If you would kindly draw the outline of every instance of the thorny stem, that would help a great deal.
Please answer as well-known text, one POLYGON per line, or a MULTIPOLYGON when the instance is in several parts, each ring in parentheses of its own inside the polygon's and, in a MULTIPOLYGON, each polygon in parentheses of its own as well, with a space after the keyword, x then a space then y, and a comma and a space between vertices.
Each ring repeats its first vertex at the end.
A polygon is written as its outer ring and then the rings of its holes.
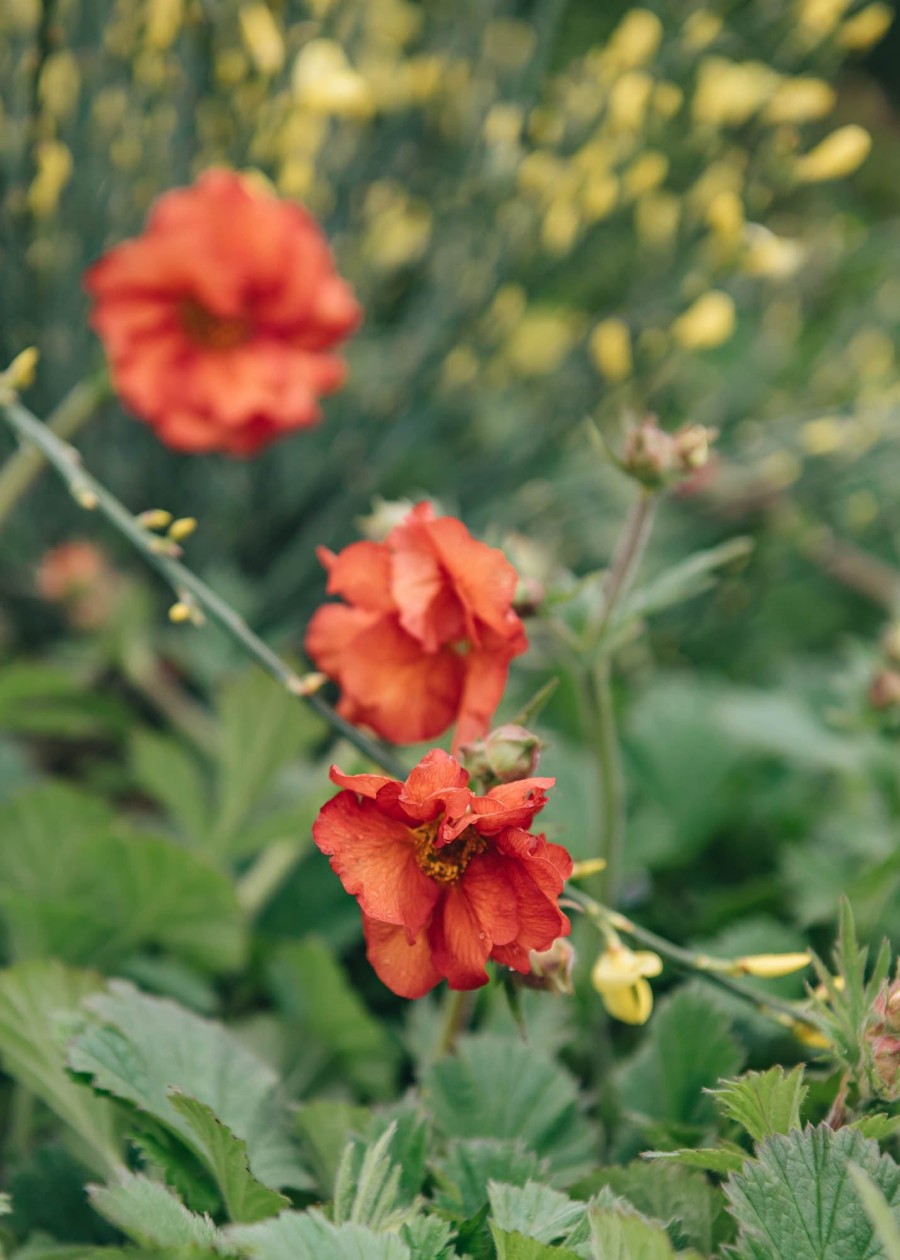
MULTIPOLYGON (((46 428, 63 441, 71 440, 93 416, 110 393, 108 378, 102 374, 76 385, 55 409, 46 422, 46 428)), ((44 452, 32 445, 22 447, 6 461, 0 473, 0 527, 4 523, 39 475, 47 460, 44 452)))
POLYGON ((308 692, 304 679, 259 638, 231 606, 175 557, 158 549, 162 540, 142 526, 122 503, 82 468, 77 451, 63 442, 13 397, 0 398, 0 411, 18 436, 36 445, 63 479, 77 502, 84 507, 97 510, 125 537, 162 576, 181 600, 191 601, 206 613, 265 670, 292 694, 298 696, 337 732, 368 758, 394 777, 404 779, 406 771, 388 750, 349 723, 319 696, 308 692))
POLYGON ((615 903, 625 824, 625 796, 611 682, 611 659, 602 642, 617 606, 629 590, 641 561, 653 524, 657 503, 657 494, 643 487, 623 526, 603 588, 603 605, 599 620, 588 629, 590 641, 599 647, 599 658, 590 665, 589 705, 593 729, 593 742, 597 757, 601 828, 599 851, 607 866, 598 878, 597 889, 604 900, 615 903))
POLYGON ((785 1015, 792 1025, 799 1022, 818 1028, 815 1018, 796 1004, 773 995, 763 994, 726 972, 730 964, 703 954, 691 952, 641 926, 622 914, 602 904, 580 891, 567 886, 565 896, 571 905, 579 907, 604 933, 610 928, 627 935, 651 949, 678 967, 691 972, 750 1003, 763 1014, 777 1016, 780 1023, 785 1015))

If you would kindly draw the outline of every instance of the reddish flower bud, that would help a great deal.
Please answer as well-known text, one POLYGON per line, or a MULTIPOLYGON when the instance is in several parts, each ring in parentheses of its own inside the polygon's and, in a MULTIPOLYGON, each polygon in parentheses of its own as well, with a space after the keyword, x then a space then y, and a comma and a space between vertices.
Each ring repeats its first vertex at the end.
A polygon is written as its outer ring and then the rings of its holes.
POLYGON ((532 950, 529 955, 532 970, 529 975, 522 977, 522 983, 530 988, 541 989, 569 996, 574 992, 572 977, 576 956, 574 948, 569 941, 563 938, 557 938, 549 949, 541 951, 532 950))
POLYGON ((541 742, 538 736, 520 725, 506 724, 491 731, 485 738, 468 744, 459 750, 460 760, 472 777, 490 786, 501 783, 507 783, 530 777, 536 772, 540 756, 541 742))

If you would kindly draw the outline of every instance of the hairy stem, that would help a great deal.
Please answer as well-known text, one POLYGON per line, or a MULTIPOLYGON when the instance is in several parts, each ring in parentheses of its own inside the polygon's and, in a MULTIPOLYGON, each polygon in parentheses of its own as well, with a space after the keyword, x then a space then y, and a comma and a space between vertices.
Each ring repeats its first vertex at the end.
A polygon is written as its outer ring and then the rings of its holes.
POLYGON ((0 412, 17 434, 37 446, 66 483, 76 501, 85 508, 99 511, 143 556, 147 562, 159 572, 181 601, 191 602, 206 613, 251 657, 293 695, 301 699, 329 724, 332 729, 392 776, 403 778, 406 772, 390 751, 346 721, 320 696, 309 692, 307 682, 258 637, 231 606, 174 556, 164 541, 146 529, 119 501, 82 467, 78 453, 52 432, 14 398, 5 398, 0 401, 0 412))
MULTIPOLYGON (((74 387, 49 417, 45 427, 63 441, 71 440, 95 414, 100 405, 106 400, 110 393, 108 378, 103 374, 93 379, 85 380, 74 387)), ((0 473, 0 528, 35 481, 47 462, 46 454, 32 444, 22 447, 6 461, 0 473)))

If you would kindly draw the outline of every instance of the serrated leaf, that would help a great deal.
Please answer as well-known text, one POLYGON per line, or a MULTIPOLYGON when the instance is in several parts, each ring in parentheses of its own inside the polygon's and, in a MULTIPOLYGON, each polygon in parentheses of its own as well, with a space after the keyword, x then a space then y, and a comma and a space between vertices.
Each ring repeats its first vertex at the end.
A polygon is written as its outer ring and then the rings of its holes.
POLYGON ((674 1131, 702 1131, 713 1124, 715 1114, 712 1100, 702 1091, 715 1085, 720 1078, 733 1076, 741 1066, 742 1052, 730 1033, 728 1019, 700 989, 686 986, 661 1002, 640 1048, 625 1065, 619 1076, 622 1103, 640 1123, 674 1131))
POLYGON ((491 1221, 501 1231, 508 1233, 515 1232, 543 1243, 568 1243, 579 1226, 584 1226, 587 1208, 584 1203, 576 1202, 547 1186, 531 1182, 522 1187, 492 1183, 488 1186, 491 1221))
POLYGON ((453 1254, 452 1241, 455 1235, 454 1230, 442 1219, 433 1215, 419 1214, 403 1224, 400 1230, 400 1237, 410 1250, 410 1260, 449 1260, 453 1254))
POLYGON ((276 1215, 291 1204, 286 1197, 270 1189, 254 1177, 250 1171, 246 1143, 237 1137, 214 1113, 208 1105, 175 1090, 170 1090, 168 1095, 170 1103, 187 1122, 213 1171, 231 1221, 252 1223, 276 1215))
POLYGON ((656 1162, 670 1161, 685 1168, 701 1170, 723 1175, 740 1170, 749 1156, 745 1151, 733 1144, 722 1143, 718 1148, 689 1148, 672 1151, 660 1151, 646 1152, 643 1158, 656 1162))
POLYGON ((825 1125, 767 1139, 758 1147, 757 1156, 724 1185, 731 1209, 738 1222, 741 1254, 759 1260, 850 1260, 883 1260, 883 1251, 848 1170, 851 1161, 867 1174, 884 1196, 895 1220, 900 1221, 900 1168, 888 1155, 882 1155, 876 1143, 847 1128, 836 1132, 825 1125))
POLYGON ((348 1224, 336 1226, 315 1212, 304 1213, 286 1212, 276 1218, 253 1225, 231 1227, 225 1231, 226 1238, 253 1260, 411 1260, 409 1248, 395 1235, 380 1234, 358 1225, 348 1224))
POLYGON ((186 841, 193 846, 200 844, 207 834, 210 823, 209 788, 203 770, 192 752, 176 739, 148 730, 138 730, 133 734, 131 746, 131 770, 140 788, 165 808, 186 841))
POLYGON ((372 1120, 372 1113, 367 1109, 342 1100, 316 1099, 299 1107, 295 1117, 296 1129, 308 1155, 308 1161, 315 1175, 317 1185, 324 1198, 333 1198, 335 1177, 344 1151, 351 1137, 367 1132, 372 1120))
POLYGON ((146 946, 161 947, 211 970, 231 969, 241 962, 245 946, 242 918, 230 880, 191 853, 165 839, 119 831, 105 804, 63 785, 49 783, 20 794, 0 812, 0 906, 8 924, 16 957, 55 955, 71 963, 111 967, 126 954, 146 946))
POLYGON ((807 1092, 802 1064, 787 1073, 778 1065, 765 1072, 750 1072, 735 1080, 725 1082, 719 1088, 707 1091, 713 1096, 720 1111, 741 1126, 755 1142, 776 1134, 785 1134, 800 1127, 800 1110, 807 1092))
POLYGON ((92 1205, 108 1221, 138 1243, 151 1246, 174 1247, 200 1246, 210 1250, 215 1249, 220 1239, 220 1232, 209 1218, 190 1213, 165 1186, 146 1177, 123 1170, 115 1181, 105 1186, 88 1186, 88 1192, 92 1205))
POLYGON ((900 1131, 900 1115, 889 1116, 883 1113, 876 1113, 853 1121, 848 1127, 858 1130, 865 1137, 874 1139, 880 1142, 884 1141, 900 1131))
POLYGON ((445 1153, 434 1162, 434 1172, 440 1188, 434 1199, 437 1206, 457 1217, 466 1219, 474 1216, 488 1203, 488 1182, 494 1181, 520 1187, 539 1176, 543 1166, 537 1155, 526 1148, 519 1139, 459 1139, 449 1143, 445 1153))
POLYGON ((873 1182, 870 1177, 855 1165, 851 1163, 849 1170, 864 1207, 884 1251, 886 1260, 900 1260, 900 1223, 891 1210, 884 1195, 873 1182))
POLYGON ((89 1091, 71 1079, 66 1070, 65 1044, 80 1017, 79 1003, 100 988, 101 978, 95 974, 72 969, 52 960, 34 960, 16 964, 0 973, 0 1053, 5 1071, 49 1106, 64 1123, 70 1126, 84 1145, 86 1161, 105 1176, 120 1165, 121 1157, 114 1111, 108 1102, 93 1097, 89 1091))
POLYGON ((289 1186, 306 1189, 311 1182, 287 1133, 284 1103, 275 1071, 218 1024, 187 1011, 168 1000, 148 997, 124 981, 111 981, 106 992, 97 995, 87 1004, 97 1019, 70 1045, 69 1067, 91 1079, 96 1088, 127 1101, 174 1132, 203 1159, 205 1154, 190 1123, 174 1107, 168 1092, 174 1088, 206 1104, 237 1138, 246 1143, 251 1173, 271 1189, 289 1186))
POLYGON ((401 1168, 391 1160, 390 1149, 396 1126, 390 1125, 377 1140, 368 1145, 355 1141, 350 1142, 344 1152, 336 1177, 332 1213, 336 1224, 349 1223, 363 1225, 379 1231, 395 1228, 411 1214, 406 1200, 400 1190, 401 1168))
POLYGON ((626 1200, 645 1216, 663 1222, 672 1243, 677 1247, 694 1246, 704 1254, 711 1254, 731 1234, 731 1221, 726 1212, 723 1196, 703 1175, 672 1163, 652 1163, 636 1161, 626 1165, 601 1168, 577 1186, 580 1198, 605 1187, 614 1194, 626 1200))
POLYGON ((648 1220, 623 1201, 609 1206, 596 1206, 589 1209, 593 1260, 674 1260, 675 1253, 665 1229, 658 1223, 648 1220))
POLYGON ((424 1088, 436 1125, 447 1137, 521 1139, 525 1146, 549 1161, 550 1169, 560 1180, 573 1179, 591 1162, 597 1140, 581 1114, 578 1089, 571 1075, 559 1064, 517 1038, 488 1035, 475 1035, 461 1039, 457 1053, 430 1066, 424 1074, 424 1088))
POLYGON ((275 953, 269 968, 270 982, 278 1004, 285 1014, 321 1042, 342 1078, 347 1079, 365 1094, 384 1098, 392 1091, 399 1060, 398 1047, 388 1034, 383 1024, 373 1018, 353 988, 325 942, 314 936, 284 945, 275 953))
POLYGON ((497 1260, 580 1260, 579 1255, 566 1247, 545 1244, 516 1232, 507 1232, 492 1226, 491 1231, 495 1243, 497 1260))

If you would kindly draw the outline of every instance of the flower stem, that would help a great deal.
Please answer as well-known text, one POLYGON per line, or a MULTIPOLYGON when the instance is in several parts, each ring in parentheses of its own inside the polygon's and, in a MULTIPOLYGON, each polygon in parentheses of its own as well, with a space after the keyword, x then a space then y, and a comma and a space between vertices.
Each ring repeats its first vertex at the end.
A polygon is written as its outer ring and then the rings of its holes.
POLYGON ((475 1002, 475 995, 472 991, 460 990, 448 990, 445 1019, 437 1045, 435 1057, 441 1058, 454 1052, 459 1037, 467 1026, 471 1017, 475 1002))
POLYGON ((642 487, 639 497, 632 506, 618 539, 611 564, 607 572, 603 586, 603 601, 601 613, 596 623, 589 627, 589 634, 594 644, 599 644, 609 626, 616 607, 629 590, 635 576, 651 533, 658 501, 657 493, 642 487))
POLYGON ((709 982, 749 1002, 763 1014, 786 1016, 792 1024, 800 1021, 818 1029, 815 1018, 796 1004, 772 995, 766 995, 728 974, 726 970, 729 964, 703 954, 692 952, 635 923, 630 919, 580 891, 566 887, 565 898, 589 916, 605 936, 610 930, 627 935, 651 949, 678 967, 698 975, 709 982))
POLYGON ((188 598, 206 613, 265 670, 292 694, 300 698, 322 718, 334 731, 356 747, 361 753, 394 777, 405 778, 406 771, 388 750, 345 720, 321 697, 309 691, 302 676, 298 674, 255 634, 240 615, 221 597, 170 553, 158 549, 162 540, 140 524, 124 505, 82 467, 78 452, 61 440, 14 398, 0 399, 0 412, 19 437, 33 443, 54 467, 80 505, 100 512, 143 556, 161 575, 180 599, 188 598))
MULTIPOLYGON (((103 373, 79 383, 66 396, 52 413, 45 426, 61 440, 70 441, 96 413, 97 409, 111 395, 108 377, 103 373)), ((45 453, 33 445, 23 446, 8 459, 0 472, 0 527, 4 523, 39 475, 47 461, 45 453)))

